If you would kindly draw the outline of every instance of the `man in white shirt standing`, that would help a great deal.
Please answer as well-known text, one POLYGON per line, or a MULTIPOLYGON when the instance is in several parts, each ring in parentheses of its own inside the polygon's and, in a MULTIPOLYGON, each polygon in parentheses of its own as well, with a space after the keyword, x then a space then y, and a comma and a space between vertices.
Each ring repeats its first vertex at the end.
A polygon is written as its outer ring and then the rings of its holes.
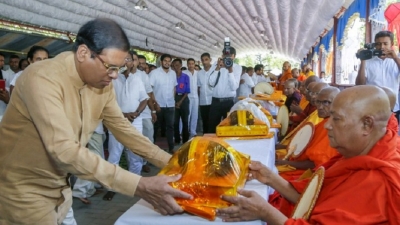
POLYGON ((212 98, 213 89, 208 83, 210 75, 214 70, 216 66, 211 64, 211 58, 209 53, 203 53, 201 56, 201 60, 203 65, 203 69, 198 72, 198 89, 199 99, 200 111, 203 127, 203 133, 209 133, 209 125, 208 127, 209 120, 209 116, 212 98))
POLYGON ((172 154, 174 147, 174 128, 175 96, 175 88, 177 84, 176 73, 170 68, 172 57, 168 54, 163 54, 160 59, 161 61, 161 67, 154 70, 149 74, 150 83, 152 87, 155 98, 155 105, 157 113, 157 121, 154 125, 154 140, 156 140, 156 135, 161 125, 165 122, 166 129, 166 133, 168 145, 168 151, 172 154))
POLYGON ((252 76, 256 75, 256 78, 253 79, 257 79, 257 83, 264 82, 269 82, 271 81, 270 77, 268 77, 264 76, 263 72, 264 66, 262 64, 259 64, 255 65, 254 69, 254 73, 256 73, 252 76))
MULTIPOLYGON (((252 93, 252 87, 253 89, 255 85, 253 80, 251 76, 246 72, 241 77, 240 83, 238 96, 246 97, 246 98, 250 96, 252 93)), ((248 70, 249 70, 249 68, 253 69, 251 68, 253 67, 249 67, 245 69, 248 70)))
POLYGON ((190 138, 191 138, 197 135, 196 128, 197 130, 197 125, 199 106, 199 99, 197 91, 198 70, 195 70, 195 61, 192 57, 187 60, 187 66, 188 70, 182 71, 184 73, 188 75, 190 80, 190 92, 188 95, 190 103, 189 108, 189 132, 190 138))
POLYGON ((20 71, 19 66, 19 61, 20 59, 18 55, 11 55, 9 59, 9 64, 10 68, 8 70, 4 71, 3 72, 3 79, 6 80, 6 88, 9 89, 11 81, 12 81, 16 73, 17 73, 20 71))
MULTIPOLYGON (((209 116, 209 133, 215 133, 217 125, 221 122, 221 119, 226 118, 227 114, 230 110, 234 103, 234 99, 236 95, 236 91, 239 87, 240 77, 242 73, 242 68, 240 65, 233 63, 233 66, 228 68, 225 67, 224 61, 221 57, 216 64, 215 70, 211 73, 208 81, 209 85, 213 87, 212 100, 209 116)), ((232 60, 234 60, 236 53, 236 49, 230 46, 230 51, 232 60)), ((224 49, 222 52, 225 53, 224 49)))
MULTIPOLYGON (((383 55, 379 56, 374 56, 368 60, 361 60, 361 63, 356 80, 356 85, 365 85, 363 84, 372 85, 383 86, 388 88, 392 90, 397 96, 399 91, 400 75, 400 58, 398 57, 393 49, 394 40, 394 36, 392 32, 388 31, 379 31, 375 36, 375 50, 382 50, 383 55)), ((399 122, 399 116, 400 110, 398 101, 396 101, 396 104, 393 110, 396 114, 396 118, 397 118, 399 122)), ((365 50, 360 48, 359 53, 361 50, 365 50)))
MULTIPOLYGON (((123 74, 119 74, 117 79, 113 80, 113 83, 117 102, 123 114, 139 132, 142 132, 143 127, 141 115, 147 104, 147 101, 149 97, 146 92, 144 85, 139 77, 132 74, 131 71, 134 67, 133 57, 133 53, 130 51, 126 59, 125 58, 127 68, 123 74)), ((109 162, 118 166, 124 147, 109 130, 108 150, 109 152, 108 162, 109 162)), ((128 167, 130 172, 140 175, 143 164, 143 158, 135 154, 131 151, 127 151, 128 167)), ((109 190, 102 199, 111 201, 115 193, 109 190)))
MULTIPOLYGON (((143 124, 143 129, 142 134, 148 138, 154 144, 154 124, 157 120, 156 111, 154 105, 154 97, 153 90, 150 84, 149 77, 144 71, 139 69, 139 63, 144 59, 144 63, 146 63, 146 58, 142 55, 140 60, 136 51, 132 51, 133 61, 133 67, 131 72, 134 76, 138 76, 144 84, 145 90, 149 97, 146 108, 144 110, 141 115, 143 124)), ((142 170, 144 172, 150 172, 151 168, 148 166, 146 161, 144 159, 142 170)))

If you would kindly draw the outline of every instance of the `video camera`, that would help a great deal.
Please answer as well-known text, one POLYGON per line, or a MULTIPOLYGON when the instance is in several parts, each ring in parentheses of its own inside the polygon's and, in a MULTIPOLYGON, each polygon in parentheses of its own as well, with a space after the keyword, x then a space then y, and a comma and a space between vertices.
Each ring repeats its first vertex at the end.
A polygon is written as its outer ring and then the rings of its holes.
POLYGON ((224 63, 226 68, 229 68, 233 66, 233 61, 231 57, 230 46, 230 41, 229 37, 225 37, 224 46, 224 56, 223 61, 224 63))
POLYGON ((374 56, 379 56, 377 57, 384 55, 382 51, 383 50, 376 50, 375 48, 376 44, 374 43, 366 43, 365 45, 364 43, 364 48, 367 48, 364 50, 359 51, 361 52, 356 53, 356 57, 360 59, 361 60, 366 60, 370 59, 374 56))

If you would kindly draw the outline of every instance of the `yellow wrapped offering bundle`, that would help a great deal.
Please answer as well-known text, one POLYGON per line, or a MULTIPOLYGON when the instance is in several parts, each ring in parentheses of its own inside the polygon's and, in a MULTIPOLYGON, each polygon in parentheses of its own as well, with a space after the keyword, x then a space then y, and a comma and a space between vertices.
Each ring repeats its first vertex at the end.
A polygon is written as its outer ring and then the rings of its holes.
POLYGON ((167 165, 161 170, 159 174, 170 175, 182 174, 182 178, 179 181, 171 183, 171 186, 186 192, 193 196, 193 200, 176 199, 177 203, 187 212, 210 220, 215 220, 216 210, 218 208, 228 207, 230 204, 219 197, 223 195, 237 196, 237 189, 244 187, 250 161, 250 156, 237 151, 221 139, 209 137, 196 137, 182 145, 172 157, 167 165))
MULTIPOLYGON (((265 136, 269 134, 269 122, 266 116, 258 109, 264 118, 264 120, 261 120, 255 116, 253 113, 246 109, 244 110, 237 110, 233 111, 217 126, 216 131, 216 135, 219 137, 233 137, 256 136, 265 136)), ((255 105, 251 104, 256 108, 258 108, 255 105)))

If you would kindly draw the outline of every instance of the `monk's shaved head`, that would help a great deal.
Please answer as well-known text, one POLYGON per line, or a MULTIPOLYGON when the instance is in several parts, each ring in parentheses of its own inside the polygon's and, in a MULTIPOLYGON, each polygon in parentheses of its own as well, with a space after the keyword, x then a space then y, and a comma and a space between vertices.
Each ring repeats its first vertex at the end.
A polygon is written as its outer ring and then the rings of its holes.
POLYGON ((366 155, 371 149, 386 133, 386 128, 391 112, 389 98, 382 88, 368 85, 362 85, 346 89, 339 93, 334 100, 331 106, 331 117, 324 127, 328 130, 328 134, 330 141, 330 145, 338 150, 344 156, 348 158, 360 155, 366 155))
POLYGON ((309 84, 313 82, 320 82, 320 79, 316 76, 312 76, 308 77, 305 81, 305 87, 308 87, 309 84))
POLYGON ((320 94, 328 95, 336 97, 336 96, 340 91, 341 90, 335 87, 329 86, 327 87, 322 89, 319 93, 320 94))
POLYGON ((338 88, 329 86, 322 89, 319 93, 316 100, 316 105, 318 112, 318 117, 322 118, 326 118, 330 116, 330 108, 333 101, 337 95, 340 91, 338 88))
POLYGON ((285 85, 288 84, 292 84, 296 87, 294 88, 298 88, 298 83, 297 79, 291 78, 285 81, 285 85))
POLYGON ((309 90, 309 95, 310 99, 309 101, 312 105, 316 106, 316 104, 317 96, 322 89, 329 87, 330 86, 326 83, 312 83, 315 84, 310 87, 312 88, 308 88, 309 90))
POLYGON ((382 88, 387 95, 389 99, 390 105, 391 110, 393 111, 394 108, 397 100, 396 94, 390 89, 386 87, 381 86, 380 88, 382 88))

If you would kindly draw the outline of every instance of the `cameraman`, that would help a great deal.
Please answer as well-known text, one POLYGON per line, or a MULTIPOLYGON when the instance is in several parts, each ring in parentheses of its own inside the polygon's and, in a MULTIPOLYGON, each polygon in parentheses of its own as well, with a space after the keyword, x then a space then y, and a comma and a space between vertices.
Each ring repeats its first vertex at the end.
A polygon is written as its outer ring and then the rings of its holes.
MULTIPOLYGON (((356 80, 356 85, 369 85, 384 86, 390 88, 397 96, 399 90, 400 76, 400 60, 392 48, 394 43, 394 36, 392 32, 388 31, 379 31, 375 36, 375 50, 381 50, 382 54, 379 56, 374 56, 368 60, 361 60, 360 68, 356 80)), ((396 117, 399 122, 399 104, 397 100, 393 111, 396 113, 396 117)), ((365 48, 358 50, 358 53, 363 50, 365 50, 365 48)))
MULTIPOLYGON (((226 68, 223 58, 219 58, 214 71, 211 74, 209 78, 208 83, 213 88, 212 99, 209 116, 209 133, 216 133, 216 126, 221 122, 221 118, 226 118, 227 114, 230 110, 234 103, 234 98, 236 95, 236 91, 239 86, 242 69, 240 65, 233 63, 233 67, 226 68)), ((234 47, 230 47, 230 56, 233 61, 236 55, 236 51, 234 47)), ((230 57, 228 56, 222 56, 225 57, 230 57)), ((224 53, 224 49, 222 52, 224 53)))

